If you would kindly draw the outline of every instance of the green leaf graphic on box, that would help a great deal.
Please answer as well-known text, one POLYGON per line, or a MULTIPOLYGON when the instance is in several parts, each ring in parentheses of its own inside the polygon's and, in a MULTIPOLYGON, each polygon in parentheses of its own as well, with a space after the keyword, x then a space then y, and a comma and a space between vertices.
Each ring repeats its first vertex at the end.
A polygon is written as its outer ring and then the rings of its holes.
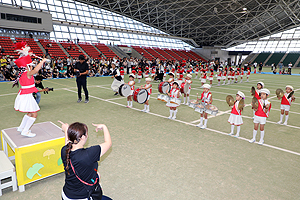
POLYGON ((48 159, 50 159, 50 155, 54 155, 55 154, 55 150, 53 149, 49 149, 47 150, 43 153, 43 157, 48 156, 48 159))
POLYGON ((61 157, 60 157, 57 162, 57 164, 58 166, 62 164, 63 163, 61 157))
POLYGON ((33 166, 29 168, 26 174, 29 179, 32 179, 35 174, 39 175, 40 177, 43 175, 39 174, 39 170, 44 167, 44 165, 40 163, 34 163, 36 164, 32 165, 33 166))

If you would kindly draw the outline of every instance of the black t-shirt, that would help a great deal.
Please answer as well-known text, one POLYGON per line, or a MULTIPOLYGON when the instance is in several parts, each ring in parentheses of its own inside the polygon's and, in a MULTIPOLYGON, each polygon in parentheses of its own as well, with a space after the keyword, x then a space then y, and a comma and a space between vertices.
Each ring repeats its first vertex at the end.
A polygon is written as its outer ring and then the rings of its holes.
MULTIPOLYGON (((89 68, 88 64, 84 61, 83 63, 78 62, 76 63, 74 68, 77 69, 79 69, 80 73, 83 73, 87 71, 85 70, 89 70, 89 68)), ((82 75, 78 77, 76 78, 85 78, 88 76, 86 75, 82 75)))
POLYGON ((39 84, 35 83, 35 87, 38 88, 44 89, 44 87, 41 81, 39 84))
MULTIPOLYGON (((99 183, 99 178, 97 172, 98 166, 98 162, 100 159, 101 148, 99 144, 95 146, 92 146, 88 148, 79 149, 70 152, 70 159, 71 161, 77 176, 83 181, 92 185, 94 180, 95 182, 97 177, 98 179, 97 183, 99 183)), ((87 189, 90 190, 96 186, 88 186, 81 182, 75 175, 70 164, 69 165, 69 170, 70 176, 65 169, 65 184, 63 188, 65 195, 69 198, 79 199, 88 197, 88 193, 87 189)), ((61 150, 61 157, 63 161, 64 167, 66 166, 66 145, 61 150)))

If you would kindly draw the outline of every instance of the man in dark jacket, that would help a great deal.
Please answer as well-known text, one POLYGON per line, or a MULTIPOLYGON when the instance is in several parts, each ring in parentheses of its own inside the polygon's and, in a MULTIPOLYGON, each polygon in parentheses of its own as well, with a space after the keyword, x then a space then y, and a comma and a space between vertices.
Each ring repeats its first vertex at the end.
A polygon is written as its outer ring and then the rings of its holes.
POLYGON ((85 93, 85 103, 88 103, 89 101, 87 86, 87 76, 89 72, 89 67, 85 60, 84 56, 82 55, 80 55, 79 58, 79 62, 76 63, 74 68, 74 72, 76 76, 76 80, 78 91, 78 99, 77 103, 79 103, 82 101, 81 92, 81 88, 82 86, 85 93))

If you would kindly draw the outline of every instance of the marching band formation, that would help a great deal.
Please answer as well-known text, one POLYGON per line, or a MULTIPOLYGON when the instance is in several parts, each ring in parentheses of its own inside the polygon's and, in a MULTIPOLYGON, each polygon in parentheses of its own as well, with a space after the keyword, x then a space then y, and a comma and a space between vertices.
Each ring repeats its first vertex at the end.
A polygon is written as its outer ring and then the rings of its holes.
MULTIPOLYGON (((211 69, 209 74, 206 73, 210 70, 204 69, 199 70, 198 67, 186 70, 183 68, 179 68, 175 74, 175 70, 173 69, 168 73, 169 79, 165 81, 166 73, 165 71, 163 80, 159 83, 158 88, 159 93, 156 99, 166 103, 166 106, 170 108, 170 115, 167 119, 176 119, 179 105, 187 105, 200 113, 200 123, 196 126, 202 129, 208 128, 207 127, 208 114, 215 116, 218 112, 218 108, 212 104, 212 94, 210 90, 214 76, 214 71, 211 69), (198 92, 196 100, 190 100, 189 98, 192 82, 192 72, 194 71, 197 80, 200 70, 200 78, 203 90, 199 99, 198 92), (205 80, 210 80, 208 85, 205 80), (181 96, 183 96, 183 103, 182 101, 181 96), (184 72, 187 75, 184 77, 184 72)), ((253 86, 250 91, 253 97, 252 102, 254 128, 253 131, 253 138, 248 142, 255 143, 258 129, 260 127, 260 139, 258 144, 262 145, 264 142, 264 128, 271 109, 271 103, 268 99, 270 91, 264 87, 264 83, 260 81, 256 84, 256 90, 253 86)), ((134 88, 136 75, 132 72, 129 76, 130 82, 119 85, 119 95, 127 97, 128 108, 132 108, 132 104, 131 95, 136 103, 144 104, 143 112, 149 112, 149 101, 152 90, 151 80, 155 77, 154 69, 151 72, 151 78, 149 78, 149 70, 148 68, 144 75, 146 78, 146 85, 140 87, 135 90, 134 88)), ((231 130, 228 135, 239 137, 240 133, 240 127, 243 123, 242 112, 245 106, 244 100, 246 95, 241 91, 237 91, 235 99, 229 94, 226 98, 226 102, 232 108, 228 121, 231 125, 231 130), (234 136, 234 127, 237 126, 237 131, 234 136)), ((277 98, 281 100, 281 112, 279 124, 281 124, 285 113, 285 121, 282 125, 287 125, 288 115, 292 100, 295 101, 294 90, 292 86, 288 85, 286 87, 286 93, 284 93, 282 89, 277 89, 276 92, 277 98)), ((244 74, 244 70, 229 68, 222 68, 217 71, 216 76, 220 87, 222 79, 224 86, 226 83, 226 77, 228 81, 227 84, 242 83, 244 74)), ((247 82, 249 82, 250 70, 246 71, 247 82)), ((141 73, 138 76, 140 82, 141 73)))

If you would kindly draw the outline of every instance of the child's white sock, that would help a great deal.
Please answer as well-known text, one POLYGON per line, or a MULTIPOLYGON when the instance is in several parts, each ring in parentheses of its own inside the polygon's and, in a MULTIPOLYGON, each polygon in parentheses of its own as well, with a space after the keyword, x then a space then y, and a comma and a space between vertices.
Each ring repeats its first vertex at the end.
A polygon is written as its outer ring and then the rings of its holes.
POLYGON ((169 118, 171 118, 173 113, 173 110, 170 110, 170 114, 169 118))
POLYGON ((127 101, 128 106, 130 106, 130 101, 127 101))
POLYGON ((132 101, 130 101, 130 105, 132 108, 132 101))
POLYGON ((280 121, 282 122, 284 115, 285 114, 281 114, 280 117, 280 121))
POLYGON ((253 130, 253 139, 255 140, 256 139, 257 131, 258 130, 253 130))
POLYGON ((232 135, 234 132, 234 125, 231 125, 231 130, 230 134, 232 135))
POLYGON ((144 110, 148 109, 147 108, 147 105, 145 103, 144 105, 144 110))
POLYGON ((200 117, 200 123, 202 126, 203 122, 203 117, 200 117))
POLYGON ((146 106, 147 110, 149 110, 149 105, 146 106))
POLYGON ((204 126, 207 126, 207 119, 205 119, 204 122, 204 126))
POLYGON ((187 96, 187 104, 189 101, 189 96, 187 96))
POLYGON ((287 123, 289 116, 290 115, 286 115, 285 118, 285 122, 283 123, 287 123))
POLYGON ((26 113, 25 116, 24 116, 20 125, 17 130, 17 131, 21 132, 24 128, 27 122, 27 120, 30 118, 26 113))
POLYGON ((173 113, 174 113, 173 118, 176 118, 177 110, 174 110, 173 113))
POLYGON ((240 132, 240 128, 242 127, 238 126, 237 127, 237 132, 236 136, 238 137, 240 132))
POLYGON ((263 142, 264 140, 263 141, 264 137, 264 131, 260 131, 261 135, 260 138, 260 142, 263 142))
POLYGON ((185 104, 186 98, 187 97, 183 97, 184 102, 182 103, 185 104))
POLYGON ((27 134, 27 133, 35 121, 37 119, 33 117, 28 117, 27 121, 21 134, 27 134))

